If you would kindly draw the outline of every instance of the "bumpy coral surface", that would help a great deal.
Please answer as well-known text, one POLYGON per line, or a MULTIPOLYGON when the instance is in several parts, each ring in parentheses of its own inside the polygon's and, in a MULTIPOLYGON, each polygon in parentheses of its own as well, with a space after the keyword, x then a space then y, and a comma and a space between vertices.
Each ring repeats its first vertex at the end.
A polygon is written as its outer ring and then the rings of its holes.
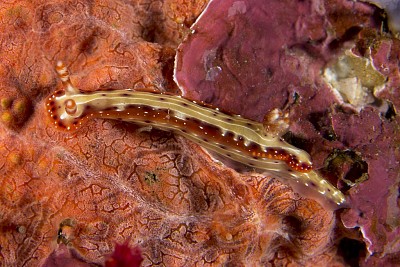
POLYGON ((184 1, 176 0, 156 1, 142 0, 52 1, 1 1, 0 7, 0 266, 94 266, 112 264, 109 258, 143 259, 141 266, 218 266, 222 265, 247 266, 334 266, 398 262, 399 210, 398 144, 399 74, 399 41, 381 32, 383 20, 376 8, 367 4, 350 1, 230 1, 212 1, 192 30, 188 29, 208 4, 204 0, 184 1), (351 201, 350 210, 333 212, 308 197, 306 192, 299 194, 273 177, 250 173, 241 174, 214 160, 197 145, 177 135, 116 121, 94 119, 74 133, 58 132, 48 119, 43 103, 47 96, 62 86, 54 69, 57 60, 65 61, 71 72, 71 81, 80 89, 90 91, 99 89, 148 88, 180 94, 207 102, 258 121, 274 107, 290 110, 291 125, 287 140, 309 152, 325 176, 347 193, 351 201), (376 101, 369 103, 359 112, 343 99, 322 77, 323 71, 348 49, 357 56, 370 58, 378 71, 388 79, 384 88, 369 88, 376 101), (178 47, 176 79, 180 87, 173 82, 174 56, 178 47))

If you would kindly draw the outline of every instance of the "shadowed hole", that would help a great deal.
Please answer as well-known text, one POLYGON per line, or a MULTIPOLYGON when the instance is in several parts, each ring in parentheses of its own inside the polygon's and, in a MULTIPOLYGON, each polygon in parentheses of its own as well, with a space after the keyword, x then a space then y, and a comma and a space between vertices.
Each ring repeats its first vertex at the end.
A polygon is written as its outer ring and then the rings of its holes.
POLYGON ((391 121, 395 118, 397 114, 396 115, 396 111, 394 107, 393 103, 392 103, 389 101, 387 101, 388 105, 388 108, 384 116, 385 116, 385 118, 391 121))
POLYGON ((349 150, 342 151, 340 150, 336 150, 330 154, 326 160, 324 169, 322 170, 324 173, 328 173, 336 179, 340 180, 343 185, 342 191, 346 191, 357 184, 361 183, 368 179, 368 164, 364 161, 360 155, 353 151, 349 150))
POLYGON ((291 132, 290 131, 288 132, 282 136, 284 140, 290 144, 291 144, 296 147, 306 151, 309 151, 313 144, 311 143, 307 140, 295 135, 291 132))
POLYGON ((344 260, 348 265, 352 267, 356 267, 360 266, 360 261, 365 258, 366 252, 366 248, 365 243, 354 239, 346 238, 346 237, 342 239, 341 238, 338 249, 338 254, 342 256, 344 260))
POLYGON ((291 215, 287 216, 286 216, 282 219, 283 229, 286 232, 290 235, 292 236, 296 236, 300 235, 303 230, 303 224, 301 220, 295 216, 291 215))
POLYGON ((333 141, 337 139, 337 137, 335 133, 330 120, 329 115, 327 112, 315 112, 317 113, 312 113, 308 116, 308 120, 312 123, 315 129, 320 133, 322 137, 326 139, 326 140, 333 141))

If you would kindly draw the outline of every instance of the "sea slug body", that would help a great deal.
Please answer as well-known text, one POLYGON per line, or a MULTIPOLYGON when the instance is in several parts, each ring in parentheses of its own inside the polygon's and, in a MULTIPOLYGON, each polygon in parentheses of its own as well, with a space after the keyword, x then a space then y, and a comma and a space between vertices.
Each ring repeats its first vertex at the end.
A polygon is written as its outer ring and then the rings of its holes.
POLYGON ((345 198, 342 193, 313 170, 309 155, 304 151, 289 144, 275 134, 268 134, 263 124, 245 119, 238 115, 229 115, 207 105, 185 99, 181 97, 162 93, 135 91, 130 89, 87 92, 80 91, 71 84, 67 68, 60 61, 56 68, 65 88, 48 97, 46 103, 46 108, 54 124, 58 128, 70 131, 77 130, 87 119, 94 118, 115 119, 139 124, 177 133, 224 157, 258 170, 264 171, 283 179, 310 187, 324 197, 338 206, 342 206, 345 202, 345 198))

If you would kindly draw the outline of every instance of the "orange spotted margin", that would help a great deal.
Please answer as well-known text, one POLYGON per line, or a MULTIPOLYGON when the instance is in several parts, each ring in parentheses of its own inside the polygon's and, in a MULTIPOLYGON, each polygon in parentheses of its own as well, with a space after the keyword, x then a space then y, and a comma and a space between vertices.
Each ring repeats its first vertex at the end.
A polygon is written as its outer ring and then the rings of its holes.
POLYGON ((312 164, 309 156, 306 152, 291 145, 275 134, 268 133, 263 124, 246 119, 238 115, 232 115, 221 112, 218 108, 212 108, 202 103, 188 100, 181 97, 163 93, 136 91, 130 89, 118 90, 104 90, 92 92, 83 92, 73 86, 70 80, 68 71, 62 62, 58 62, 56 69, 66 90, 59 90, 47 98, 46 105, 50 117, 57 128, 69 131, 77 130, 87 119, 96 118, 113 119, 135 123, 177 133, 224 157, 246 165, 256 170, 268 173, 296 184, 301 184, 312 189, 328 200, 339 206, 345 204, 345 198, 341 191, 322 178, 316 171, 312 170, 312 164))

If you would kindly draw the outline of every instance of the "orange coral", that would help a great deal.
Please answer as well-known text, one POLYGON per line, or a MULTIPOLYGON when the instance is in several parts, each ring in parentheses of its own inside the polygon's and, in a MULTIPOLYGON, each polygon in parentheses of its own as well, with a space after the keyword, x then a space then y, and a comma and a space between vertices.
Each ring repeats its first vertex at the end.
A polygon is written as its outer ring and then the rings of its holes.
POLYGON ((60 86, 53 69, 57 58, 70 63, 74 84, 86 90, 109 87, 116 88, 134 88, 151 87, 164 90, 164 85, 172 83, 164 72, 171 68, 171 55, 168 48, 174 48, 183 39, 188 27, 204 6, 205 1, 133 1, 129 4, 125 1, 26 1, 0 4, 1 22, 0 77, 2 84, 12 84, 0 92, 1 107, 0 150, 4 156, 0 158, 0 211, 0 262, 6 265, 33 266, 43 263, 56 250, 72 249, 87 261, 102 264, 105 256, 111 253, 115 243, 130 239, 131 244, 140 245, 144 259, 142 265, 163 264, 170 266, 218 265, 232 262, 236 265, 257 264, 309 264, 317 262, 336 263, 335 252, 330 250, 331 230, 334 224, 333 213, 321 208, 316 202, 300 198, 287 186, 269 177, 241 175, 215 162, 196 145, 184 139, 165 132, 143 130, 134 125, 114 121, 94 120, 73 135, 55 131, 46 119, 43 101, 46 96, 60 86), (33 115, 26 115, 31 102, 33 107, 33 115))

